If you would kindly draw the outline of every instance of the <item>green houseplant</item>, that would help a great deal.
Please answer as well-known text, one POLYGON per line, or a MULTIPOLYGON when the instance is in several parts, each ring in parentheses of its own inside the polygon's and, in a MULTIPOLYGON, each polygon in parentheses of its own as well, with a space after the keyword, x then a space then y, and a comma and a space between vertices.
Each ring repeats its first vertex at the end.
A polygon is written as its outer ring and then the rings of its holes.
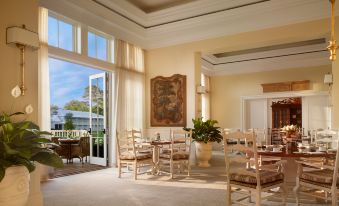
POLYGON ((212 151, 212 142, 216 142, 220 143, 222 141, 223 137, 221 134, 220 128, 216 126, 214 126, 218 123, 216 120, 212 120, 210 119, 205 121, 204 122, 202 118, 195 118, 197 119, 192 119, 193 124, 193 128, 184 128, 184 130, 189 131, 187 130, 192 130, 192 139, 195 143, 196 149, 196 156, 198 160, 198 165, 201 167, 208 167, 211 165, 207 162, 211 159, 212 151))
POLYGON ((0 205, 24 205, 27 199, 29 190, 29 173, 35 170, 35 162, 54 167, 63 167, 63 163, 61 159, 53 150, 48 147, 54 144, 42 136, 50 135, 50 133, 44 131, 40 131, 38 126, 32 122, 26 120, 14 122, 12 119, 16 116, 16 119, 25 113, 18 112, 10 115, 5 113, 0 115, 0 192, 1 190, 0 199, 0 205))

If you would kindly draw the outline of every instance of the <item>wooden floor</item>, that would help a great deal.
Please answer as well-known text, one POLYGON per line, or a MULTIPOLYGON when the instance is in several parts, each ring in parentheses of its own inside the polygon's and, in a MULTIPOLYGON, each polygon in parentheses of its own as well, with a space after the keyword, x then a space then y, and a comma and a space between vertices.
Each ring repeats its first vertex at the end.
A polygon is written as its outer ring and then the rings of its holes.
POLYGON ((103 166, 86 163, 86 161, 83 165, 78 159, 74 159, 73 162, 74 163, 66 163, 66 161, 64 161, 64 166, 63 168, 59 168, 54 170, 54 175, 50 178, 55 178, 73 175, 89 172, 99 170, 109 168, 103 166))

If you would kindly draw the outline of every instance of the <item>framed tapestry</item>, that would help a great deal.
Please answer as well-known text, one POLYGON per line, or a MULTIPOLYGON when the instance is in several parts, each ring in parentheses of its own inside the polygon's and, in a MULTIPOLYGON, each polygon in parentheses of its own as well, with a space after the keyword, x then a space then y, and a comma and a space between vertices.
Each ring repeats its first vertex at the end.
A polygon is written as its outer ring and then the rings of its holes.
POLYGON ((184 75, 176 74, 170 77, 165 77, 159 76, 151 79, 151 126, 172 127, 182 127, 186 126, 186 76, 184 75))

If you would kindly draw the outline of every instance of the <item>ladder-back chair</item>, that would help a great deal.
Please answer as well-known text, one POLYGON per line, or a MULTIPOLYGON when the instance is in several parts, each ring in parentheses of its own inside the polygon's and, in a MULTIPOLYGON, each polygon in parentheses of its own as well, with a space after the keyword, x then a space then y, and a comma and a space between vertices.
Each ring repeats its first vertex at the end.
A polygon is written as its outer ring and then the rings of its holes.
MULTIPOLYGON (((235 132, 224 132, 224 138, 226 171, 227 181, 227 190, 226 205, 231 205, 235 203, 237 204, 246 205, 243 201, 248 198, 251 202, 251 194, 255 194, 255 205, 260 206, 262 199, 261 193, 279 187, 282 189, 281 193, 284 205, 286 202, 286 191, 283 172, 279 171, 270 171, 264 170, 259 167, 259 160, 257 152, 255 129, 249 132, 243 132, 239 131, 235 132), (235 191, 245 194, 245 196, 232 200, 230 194, 235 191), (237 139, 237 144, 227 144, 227 140, 231 140, 237 139), (249 192, 242 192, 238 190, 241 189, 249 192), (231 153, 231 151, 237 151, 237 153, 231 153), (236 189, 233 192, 232 187, 236 189)), ((282 164, 280 161, 275 164, 282 164)))

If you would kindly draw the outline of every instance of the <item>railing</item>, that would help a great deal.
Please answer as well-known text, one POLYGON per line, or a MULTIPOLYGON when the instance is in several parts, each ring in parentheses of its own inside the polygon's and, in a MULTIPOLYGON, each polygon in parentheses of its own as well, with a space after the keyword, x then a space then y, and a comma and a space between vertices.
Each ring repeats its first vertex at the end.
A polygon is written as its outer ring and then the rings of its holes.
POLYGON ((67 137, 71 138, 72 137, 76 137, 89 136, 88 131, 86 130, 51 130, 52 135, 56 137, 67 137))

